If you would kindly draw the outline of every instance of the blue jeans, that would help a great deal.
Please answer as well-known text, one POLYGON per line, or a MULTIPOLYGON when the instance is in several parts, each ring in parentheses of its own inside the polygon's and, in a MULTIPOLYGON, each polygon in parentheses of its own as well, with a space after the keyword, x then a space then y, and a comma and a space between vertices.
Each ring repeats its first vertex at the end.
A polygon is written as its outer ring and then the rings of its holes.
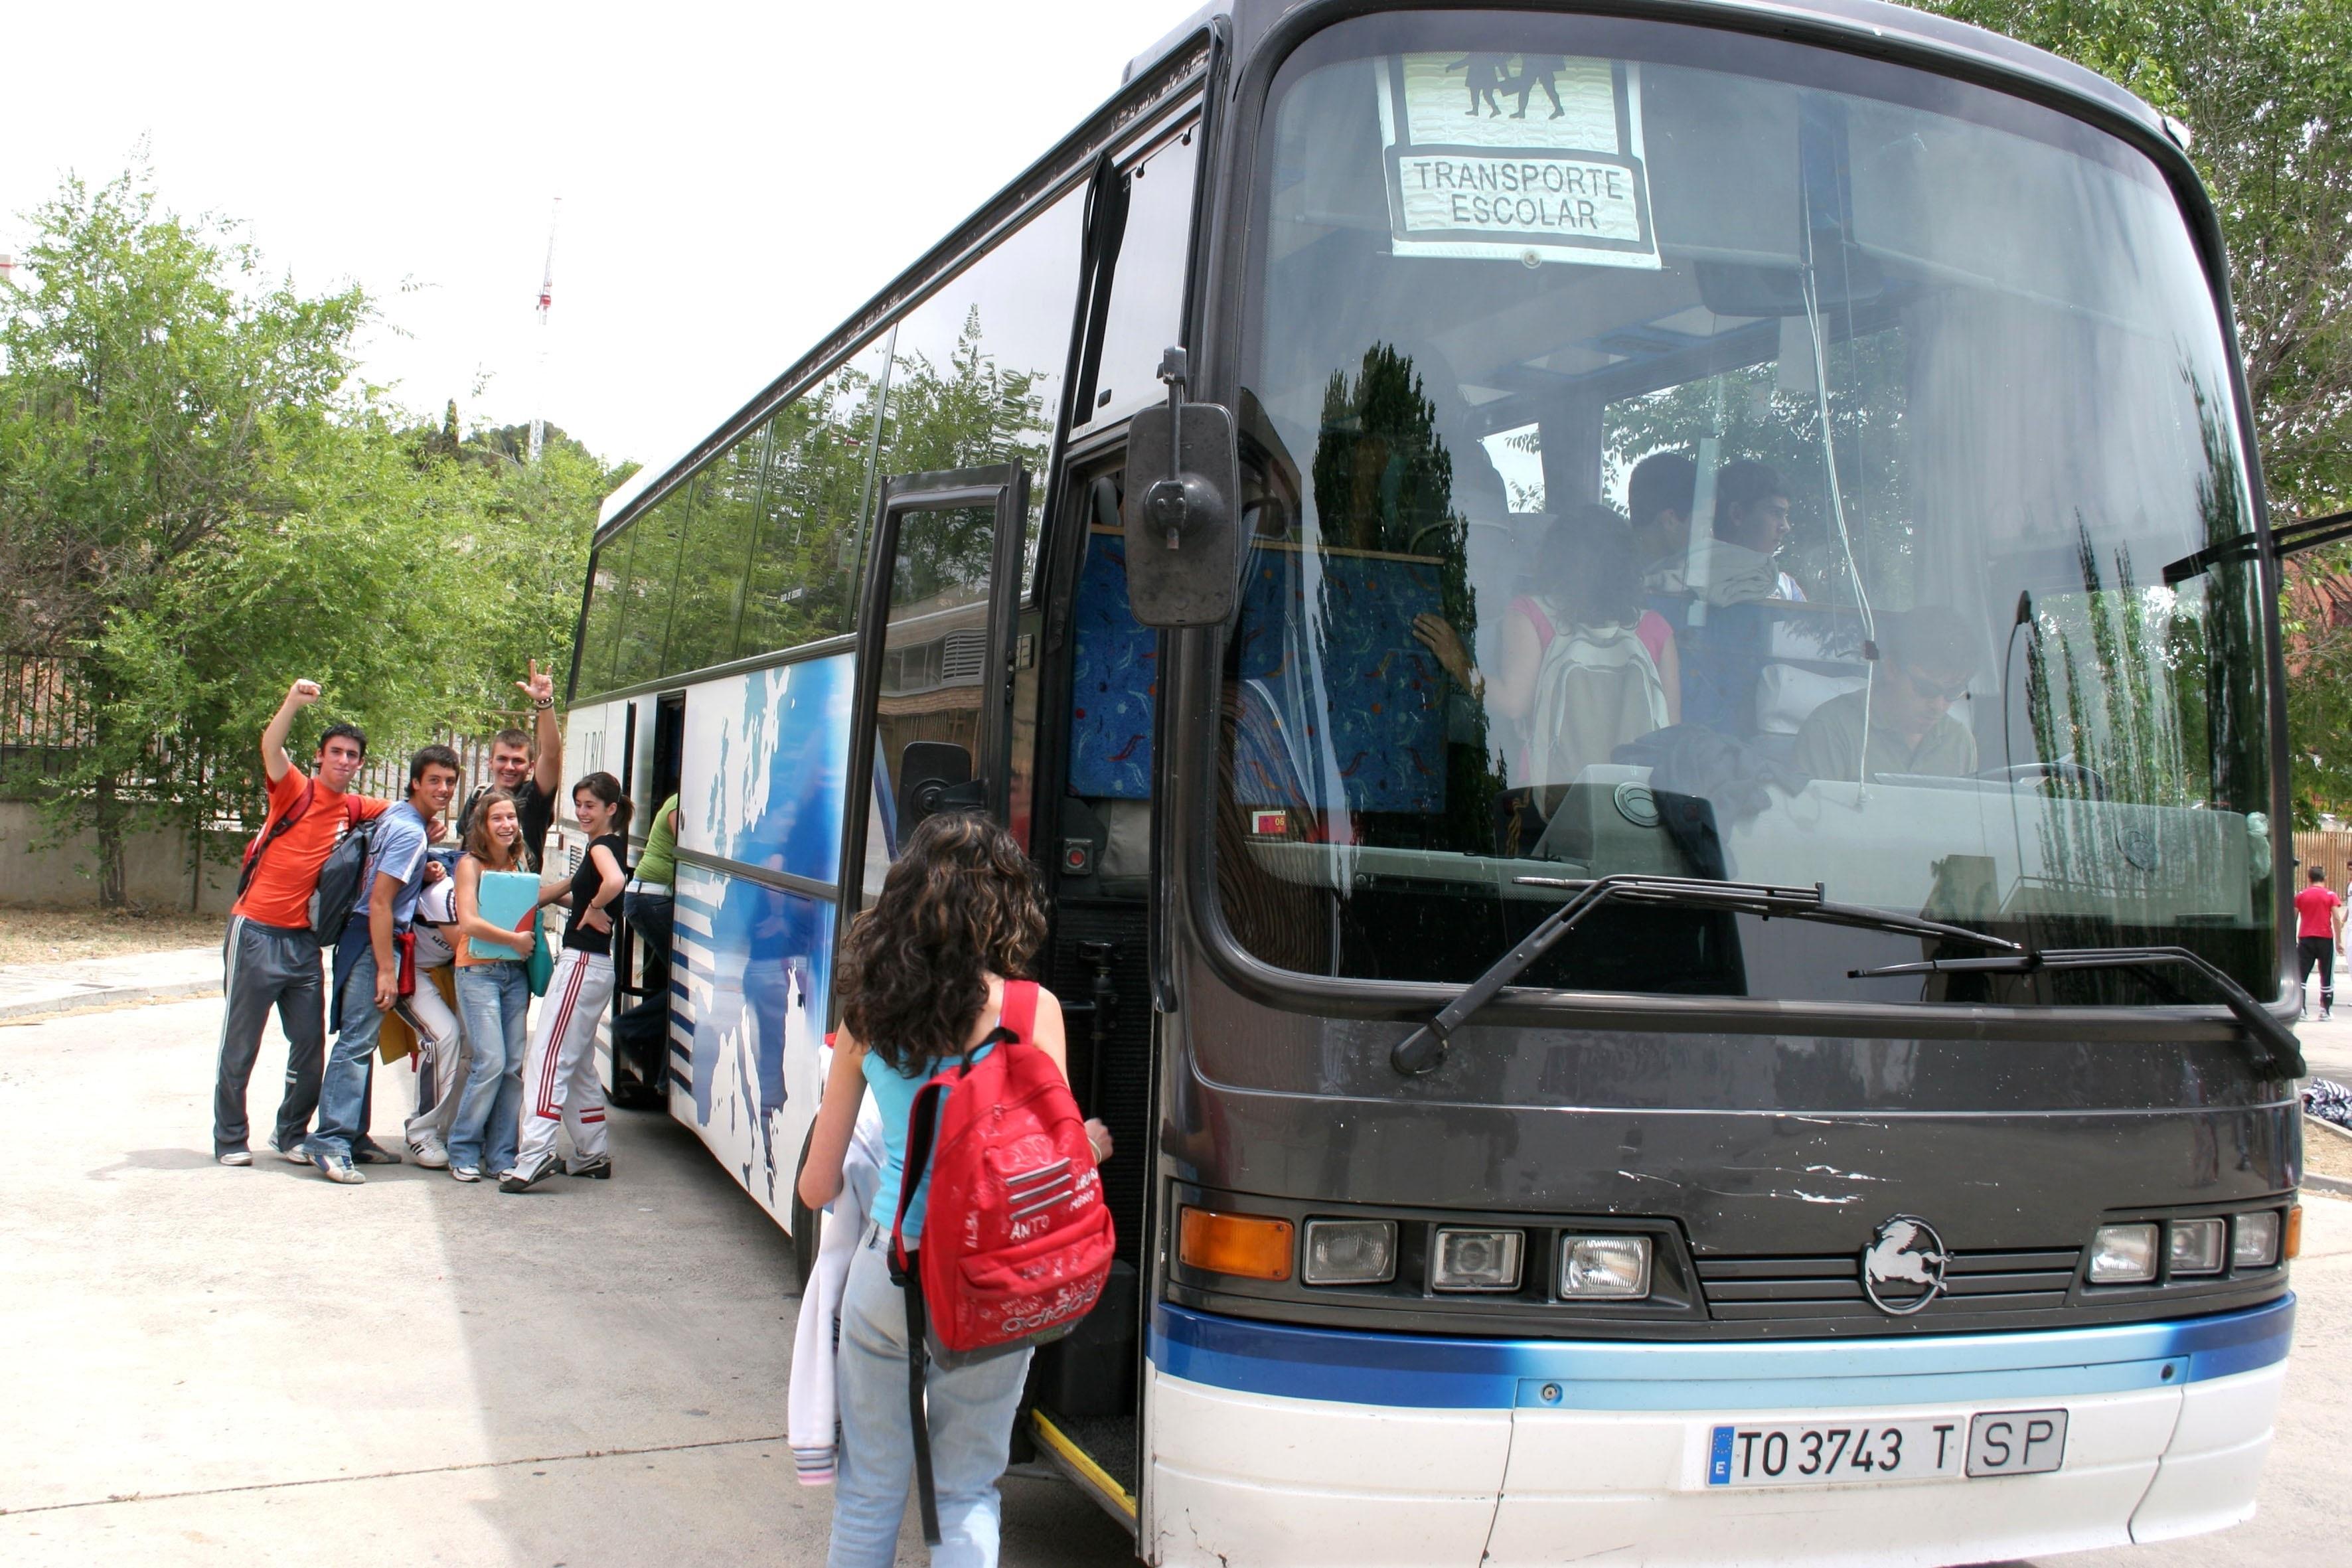
MULTIPOLYGON (((890 1568, 913 1483, 913 1444, 908 1415, 908 1373, 904 1296, 889 1279, 887 1236, 869 1223, 868 1234, 853 1258, 844 1290, 836 1371, 842 1439, 828 1568, 890 1568)), ((942 1543, 930 1552, 931 1568, 992 1568, 998 1560, 1001 1504, 996 1484, 1007 1463, 1012 1428, 1033 1352, 1026 1349, 951 1370, 932 1363, 926 1371, 927 1418, 942 1543)))
POLYGON ((468 1074, 446 1142, 451 1166, 497 1173, 509 1169, 516 1159, 522 1067, 527 1039, 526 1016, 530 997, 525 964, 520 961, 458 966, 455 981, 459 1015, 472 1056, 468 1074))
POLYGON ((373 945, 362 931, 356 941, 347 935, 338 954, 336 1011, 340 1032, 328 1056, 320 1093, 317 1128, 305 1145, 306 1152, 350 1157, 354 1142, 365 1136, 372 1071, 384 1014, 375 1006, 376 963, 373 945))

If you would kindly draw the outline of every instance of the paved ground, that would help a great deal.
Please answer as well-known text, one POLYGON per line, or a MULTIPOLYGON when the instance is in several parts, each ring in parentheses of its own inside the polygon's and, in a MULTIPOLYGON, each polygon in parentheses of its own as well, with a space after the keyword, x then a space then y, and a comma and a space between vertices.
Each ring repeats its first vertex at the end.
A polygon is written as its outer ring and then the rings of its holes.
MULTIPOLYGON (((209 1160, 210 1071, 220 1004, 204 999, 0 1026, 0 1146, 9 1151, 0 1210, 0 1563, 25 1566, 378 1563, 473 1568, 666 1568, 822 1561, 831 1492, 796 1487, 783 1435, 785 1378, 794 1310, 783 1237, 680 1126, 649 1114, 616 1113, 616 1179, 512 1196, 404 1166, 345 1189, 264 1154, 247 1170, 209 1160)), ((1008 1480, 1008 1564, 1106 1563, 1125 1558, 1127 1536, 1075 1490, 1047 1480, 1008 1480)), ((252 1102, 265 1122, 276 1093, 273 1035, 252 1102)), ((378 1094, 378 1136, 394 1141, 395 1092, 378 1094)))
MULTIPOLYGON (((783 1239, 684 1129, 650 1114, 617 1115, 618 1179, 511 1197, 405 1166, 343 1189, 267 1156, 247 1170, 208 1160, 209 1072, 219 1004, 209 998, 0 1025, 0 1146, 10 1151, 0 1209, 0 1563, 28 1566, 310 1563, 331 1560, 493 1568, 668 1568, 821 1561, 831 1493, 795 1487, 784 1443, 783 1390, 794 1310, 783 1239)), ((2352 1518, 2343 1469, 2352 1431, 2352 1203, 2313 1196, 2297 1283, 2303 1299, 2294 1373, 2256 1521, 2226 1535, 2156 1548, 2048 1560, 2077 1568, 2336 1563, 2352 1518)), ((1007 1568, 1129 1563, 1128 1537, 1075 1492, 1049 1480, 1007 1480, 1007 1568)), ((379 1128, 394 1128, 395 1089, 380 1097, 379 1128)), ((253 1096, 266 1121, 273 1080, 253 1096)), ((911 1531, 901 1562, 923 1561, 911 1531)))
POLYGON ((96 1005, 219 994, 223 977, 221 949, 217 945, 106 956, 52 963, 0 965, 0 1019, 42 1016, 96 1005))

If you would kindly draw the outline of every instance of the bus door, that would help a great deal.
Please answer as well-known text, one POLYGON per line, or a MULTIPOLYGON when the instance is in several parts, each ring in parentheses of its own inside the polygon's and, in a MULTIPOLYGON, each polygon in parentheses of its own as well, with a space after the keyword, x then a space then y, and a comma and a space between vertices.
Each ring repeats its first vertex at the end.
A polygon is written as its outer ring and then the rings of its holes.
POLYGON ((1011 646, 1019 591, 1029 476, 1016 464, 886 478, 858 639, 851 777, 861 782, 845 837, 843 922, 875 896, 900 846, 925 817, 941 809, 979 809, 1004 821, 1008 791, 1011 646))
MULTIPOLYGON (((614 1030, 608 1084, 613 1102, 635 1109, 663 1105, 670 1045, 660 1014, 645 1015, 651 1022, 623 1026, 621 1020, 650 997, 666 995, 671 985, 671 964, 659 946, 648 951, 624 914, 615 925, 614 948, 617 982, 608 1007, 614 1030)), ((633 868, 659 806, 678 790, 682 769, 686 693, 670 692, 633 700, 628 707, 628 742, 623 755, 623 793, 635 805, 631 829, 633 868), (640 705, 653 704, 649 772, 638 769, 635 741, 640 705)))

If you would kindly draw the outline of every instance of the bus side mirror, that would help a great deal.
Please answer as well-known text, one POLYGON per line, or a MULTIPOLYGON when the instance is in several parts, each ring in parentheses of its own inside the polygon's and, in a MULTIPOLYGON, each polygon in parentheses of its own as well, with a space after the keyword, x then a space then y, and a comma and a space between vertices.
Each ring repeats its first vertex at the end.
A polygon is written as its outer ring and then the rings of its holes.
POLYGON ((1184 350, 1171 347, 1164 357, 1160 375, 1169 387, 1168 403, 1135 415, 1129 425, 1123 515, 1129 605, 1139 624, 1155 628, 1220 625, 1231 616, 1236 592, 1238 463, 1234 416, 1223 405, 1183 401, 1188 372, 1184 350))

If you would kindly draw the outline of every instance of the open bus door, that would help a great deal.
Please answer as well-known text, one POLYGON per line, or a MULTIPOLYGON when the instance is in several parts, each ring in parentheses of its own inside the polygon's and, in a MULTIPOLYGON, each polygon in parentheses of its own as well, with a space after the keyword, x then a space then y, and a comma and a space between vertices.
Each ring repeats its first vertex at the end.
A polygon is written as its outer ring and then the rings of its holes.
POLYGON ((899 847, 923 818, 941 809, 981 809, 1002 821, 1006 816, 1011 644, 1019 592, 1029 476, 1015 463, 978 468, 888 477, 884 481, 858 638, 850 777, 856 781, 844 847, 842 927, 875 895, 899 847))

